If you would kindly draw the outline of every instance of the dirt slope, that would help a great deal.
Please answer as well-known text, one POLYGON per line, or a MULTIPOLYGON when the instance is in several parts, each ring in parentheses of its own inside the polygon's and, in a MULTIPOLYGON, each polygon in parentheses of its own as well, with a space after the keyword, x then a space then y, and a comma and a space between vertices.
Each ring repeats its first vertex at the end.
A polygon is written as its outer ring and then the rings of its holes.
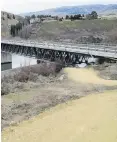
POLYGON ((117 92, 115 91, 111 91, 113 92, 109 92, 102 94, 94 95, 90 95, 81 99, 71 102, 67 104, 60 105, 55 108, 51 109, 51 111, 43 113, 43 114, 33 120, 27 121, 22 123, 18 126, 12 127, 2 133, 2 142, 56 142, 76 142, 80 141, 85 142, 116 142, 117 140, 117 102, 117 92))
POLYGON ((91 69, 81 69, 73 68, 75 69, 71 68, 66 68, 65 71, 68 75, 69 79, 71 79, 75 81, 84 83, 87 84, 85 83, 97 84, 111 86, 117 85, 117 81, 115 80, 105 80, 101 78, 100 78, 97 76, 98 72, 97 72, 90 68, 91 69))
MULTIPOLYGON (((9 127, 2 132, 2 141, 5 142, 60 142, 79 142, 77 141, 86 142, 116 142, 117 140, 117 90, 113 91, 110 91, 103 93, 89 95, 78 100, 72 101, 69 102, 65 104, 61 104, 45 112, 34 118, 27 121, 25 121, 17 125, 9 127)), ((75 83, 78 84, 82 82, 84 84, 90 83, 95 84, 100 84, 102 80, 95 75, 92 70, 84 71, 86 70, 78 69, 70 69, 68 68, 64 71, 67 72, 68 76, 72 81, 75 80, 75 83), (87 78, 85 79, 86 75, 88 76, 89 80, 87 78), (72 74, 76 75, 75 79, 72 74), (91 78, 92 76, 93 80, 91 82, 91 78)), ((115 85, 117 82, 111 81, 107 83, 104 80, 103 84, 110 85, 115 85)))

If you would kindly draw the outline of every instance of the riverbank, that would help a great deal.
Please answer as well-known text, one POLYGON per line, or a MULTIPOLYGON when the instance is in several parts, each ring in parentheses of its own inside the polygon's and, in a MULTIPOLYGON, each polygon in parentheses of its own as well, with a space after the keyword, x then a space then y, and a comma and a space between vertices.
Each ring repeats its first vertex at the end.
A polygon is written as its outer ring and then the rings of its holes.
POLYGON ((53 142, 58 141, 58 142, 62 141, 67 142, 75 142, 79 141, 86 142, 90 141, 91 142, 116 142, 117 140, 117 102, 117 90, 113 91, 110 91, 103 93, 89 95, 78 100, 68 102, 67 104, 58 105, 58 106, 53 108, 48 111, 46 111, 33 119, 28 120, 30 121, 25 121, 21 123, 16 126, 13 126, 3 131, 2 136, 2 141, 5 142, 33 142, 31 141, 38 142, 53 142))
MULTIPOLYGON (((49 82, 53 80, 56 76, 58 72, 62 69, 62 65, 57 63, 45 62, 46 63, 41 63, 36 65, 20 67, 21 68, 17 68, 10 70, 2 71, 1 74, 1 95, 6 95, 10 93, 13 93, 27 89, 27 87, 30 88, 32 87, 32 84, 37 84, 37 82, 43 84, 46 78, 46 82, 49 82)), ((34 85, 33 86, 34 88, 34 85)))
MULTIPOLYGON (((57 105, 68 101, 69 100, 77 99, 90 94, 96 94, 101 93, 107 90, 113 90, 117 89, 117 81, 107 81, 98 77, 98 73, 93 70, 94 69, 88 68, 82 69, 70 68, 66 68, 54 76, 51 75, 47 76, 38 75, 37 78, 36 82, 32 81, 31 80, 25 83, 21 81, 18 89, 17 86, 13 93, 12 92, 7 95, 2 96, 2 129, 7 127, 10 125, 17 125, 17 123, 21 122, 21 121, 29 119, 41 113, 45 110, 57 105), (22 87, 20 87, 21 84, 22 87)), ((13 82, 11 85, 13 86, 13 82)))

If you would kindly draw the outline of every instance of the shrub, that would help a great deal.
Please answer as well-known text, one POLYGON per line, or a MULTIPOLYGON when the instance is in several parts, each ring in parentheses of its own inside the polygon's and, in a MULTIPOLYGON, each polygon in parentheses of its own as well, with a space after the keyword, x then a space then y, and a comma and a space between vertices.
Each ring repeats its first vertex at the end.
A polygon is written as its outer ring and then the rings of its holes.
POLYGON ((10 83, 2 82, 1 85, 1 95, 5 95, 9 93, 10 91, 11 93, 12 87, 10 83))
POLYGON ((31 25, 26 26, 26 25, 19 31, 18 35, 22 38, 28 39, 30 37, 32 30, 32 29, 31 25))
POLYGON ((6 18, 2 17, 1 16, 2 20, 6 20, 4 19, 6 18))
POLYGON ((15 19, 15 15, 13 13, 13 19, 15 19))
POLYGON ((20 73, 16 73, 14 76, 14 80, 16 81, 23 82, 27 82, 29 78, 29 74, 28 74, 25 72, 19 72, 20 73))
POLYGON ((20 82, 26 82, 31 81, 36 82, 36 81, 38 78, 38 74, 34 73, 29 70, 28 69, 28 68, 24 70, 22 70, 14 75, 14 80, 20 82))
POLYGON ((7 18, 10 19, 11 19, 11 17, 8 13, 7 15, 7 18))
POLYGON ((14 92, 14 89, 23 89, 24 83, 27 83, 29 81, 36 82, 38 79, 40 75, 47 76, 52 75, 50 74, 55 75, 57 74, 55 73, 58 73, 62 68, 63 67, 62 64, 56 63, 58 64, 54 63, 42 63, 40 64, 31 66, 23 67, 19 70, 17 70, 13 73, 7 76, 2 77, 1 82, 1 95, 5 95, 11 92, 14 92))

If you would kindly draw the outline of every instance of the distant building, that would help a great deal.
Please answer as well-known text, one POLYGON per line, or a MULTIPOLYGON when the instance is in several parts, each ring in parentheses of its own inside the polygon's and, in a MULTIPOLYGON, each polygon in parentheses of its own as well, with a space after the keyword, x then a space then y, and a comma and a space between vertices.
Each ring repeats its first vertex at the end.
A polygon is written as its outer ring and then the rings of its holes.
POLYGON ((34 18, 36 19, 33 18, 31 19, 30 20, 30 24, 37 23, 39 23, 41 21, 40 18, 34 18))

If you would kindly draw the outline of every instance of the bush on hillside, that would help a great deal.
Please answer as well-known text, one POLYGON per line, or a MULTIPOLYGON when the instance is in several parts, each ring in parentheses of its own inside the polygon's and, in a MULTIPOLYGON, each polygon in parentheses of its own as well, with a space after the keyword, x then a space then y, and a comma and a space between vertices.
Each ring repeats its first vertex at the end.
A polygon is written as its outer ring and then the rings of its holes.
POLYGON ((35 82, 39 79, 40 75, 44 76, 55 75, 61 70, 63 66, 61 65, 63 64, 49 63, 43 63, 41 64, 32 66, 22 67, 22 68, 11 75, 6 76, 2 77, 1 82, 1 95, 5 95, 9 93, 14 91, 16 88, 21 89, 23 88, 25 82, 26 84, 28 81, 35 82))
POLYGON ((7 18, 10 19, 11 19, 11 17, 8 13, 7 15, 7 18))
POLYGON ((13 13, 13 19, 15 19, 15 15, 13 13))
POLYGON ((3 17, 0 18, 3 20, 5 20, 5 18, 3 17))

